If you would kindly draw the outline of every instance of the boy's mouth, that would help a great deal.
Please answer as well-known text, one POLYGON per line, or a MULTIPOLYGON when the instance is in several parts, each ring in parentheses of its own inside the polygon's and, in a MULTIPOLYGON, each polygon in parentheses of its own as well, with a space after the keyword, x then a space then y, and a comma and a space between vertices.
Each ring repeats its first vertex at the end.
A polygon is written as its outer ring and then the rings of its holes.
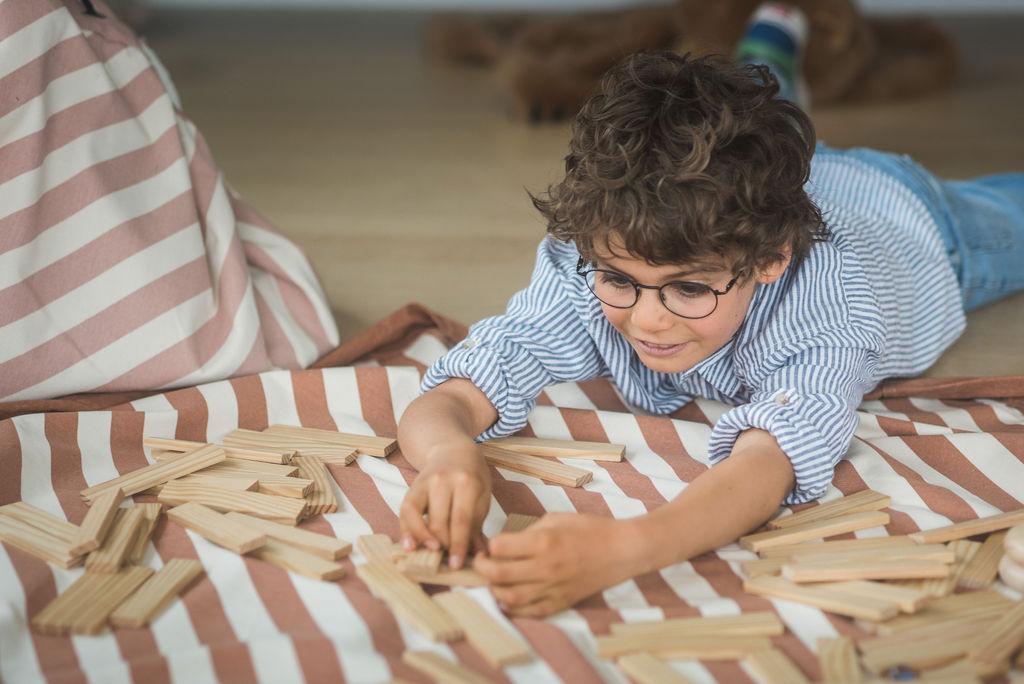
POLYGON ((674 355, 683 349, 689 343, 667 344, 658 344, 645 341, 638 338, 633 338, 637 348, 641 351, 650 356, 659 357, 666 357, 674 355))

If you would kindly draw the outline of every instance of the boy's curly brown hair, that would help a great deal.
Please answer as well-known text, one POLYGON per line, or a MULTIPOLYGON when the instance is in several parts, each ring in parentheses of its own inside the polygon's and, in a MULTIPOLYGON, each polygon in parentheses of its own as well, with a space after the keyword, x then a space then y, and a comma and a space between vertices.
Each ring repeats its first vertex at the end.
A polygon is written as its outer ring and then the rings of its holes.
POLYGON ((531 200, 548 221, 548 232, 557 239, 574 241, 584 259, 593 261, 596 246, 607 248, 609 238, 615 235, 629 254, 655 265, 726 261, 734 274, 752 275, 755 268, 780 260, 789 249, 796 264, 807 255, 813 242, 829 238, 820 212, 804 191, 816 137, 808 116, 793 103, 777 98, 778 83, 765 66, 737 65, 719 56, 695 58, 668 51, 634 55, 605 74, 599 92, 586 102, 575 119, 564 179, 531 200))

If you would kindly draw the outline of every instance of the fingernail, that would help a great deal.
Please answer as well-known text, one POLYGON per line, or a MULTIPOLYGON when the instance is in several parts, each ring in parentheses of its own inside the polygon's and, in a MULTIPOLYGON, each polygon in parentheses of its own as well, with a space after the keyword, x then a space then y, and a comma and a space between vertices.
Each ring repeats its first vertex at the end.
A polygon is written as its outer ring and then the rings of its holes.
POLYGON ((410 536, 405 536, 402 541, 403 548, 407 551, 411 551, 415 549, 415 543, 414 539, 410 536))
POLYGON ((503 611, 508 611, 509 607, 506 603, 499 601, 498 600, 497 604, 499 608, 503 611))
POLYGON ((452 570, 460 568, 462 563, 462 557, 458 555, 449 555, 449 566, 452 570))

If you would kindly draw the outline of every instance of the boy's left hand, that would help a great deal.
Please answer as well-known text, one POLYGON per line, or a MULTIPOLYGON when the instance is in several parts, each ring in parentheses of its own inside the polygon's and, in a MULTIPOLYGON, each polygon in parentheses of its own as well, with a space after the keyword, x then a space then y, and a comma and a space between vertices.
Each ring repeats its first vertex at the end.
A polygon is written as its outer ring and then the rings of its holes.
POLYGON ((635 567, 639 554, 633 548, 639 540, 630 533, 628 522, 586 514, 557 513, 546 515, 539 521, 522 532, 498 535, 489 542, 489 554, 477 556, 473 567, 489 581, 493 595, 509 614, 519 617, 542 617, 567 608, 590 595, 631 578, 641 570, 635 567))

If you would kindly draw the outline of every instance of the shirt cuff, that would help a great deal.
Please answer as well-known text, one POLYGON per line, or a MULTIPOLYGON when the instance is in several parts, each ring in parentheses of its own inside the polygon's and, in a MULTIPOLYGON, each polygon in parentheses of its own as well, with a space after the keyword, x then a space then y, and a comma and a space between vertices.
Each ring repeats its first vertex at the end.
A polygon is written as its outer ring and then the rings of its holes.
POLYGON ((818 394, 804 397, 793 388, 777 390, 770 398, 736 407, 724 414, 713 428, 709 442, 709 460, 713 465, 727 458, 731 453, 739 434, 748 429, 757 428, 770 432, 792 464, 796 482, 794 488, 783 501, 783 506, 809 502, 819 498, 825 494, 833 477, 836 464, 846 452, 857 423, 856 411, 851 411, 842 398, 818 394))
POLYGON ((527 423, 527 416, 535 402, 523 399, 523 394, 510 380, 503 357, 494 350, 468 337, 459 343, 427 370, 420 388, 424 393, 451 378, 463 378, 469 380, 484 393, 498 414, 498 420, 475 439, 481 441, 509 435, 521 430, 527 423))

